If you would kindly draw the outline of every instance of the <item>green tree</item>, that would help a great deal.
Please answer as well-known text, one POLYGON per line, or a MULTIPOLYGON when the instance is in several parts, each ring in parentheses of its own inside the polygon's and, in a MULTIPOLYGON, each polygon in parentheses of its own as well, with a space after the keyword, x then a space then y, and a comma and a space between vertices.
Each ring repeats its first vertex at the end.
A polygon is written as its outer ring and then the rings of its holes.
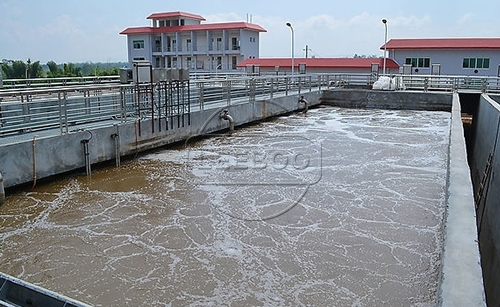
POLYGON ((2 70, 4 78, 5 79, 10 79, 12 74, 12 67, 8 63, 12 61, 6 61, 2 63, 2 70))
POLYGON ((23 79, 26 77, 27 71, 27 65, 22 61, 12 61, 12 68, 11 75, 6 77, 13 79, 23 79))
POLYGON ((29 73, 29 77, 32 78, 43 78, 44 76, 44 71, 41 65, 40 66, 40 61, 36 61, 30 65, 29 73))
POLYGON ((53 78, 57 77, 61 77, 63 73, 62 71, 54 61, 50 61, 46 63, 49 69, 48 76, 49 77, 53 78))
POLYGON ((67 68, 68 71, 66 75, 64 76, 71 77, 78 77, 82 76, 82 71, 81 67, 76 66, 74 63, 68 63, 67 68))

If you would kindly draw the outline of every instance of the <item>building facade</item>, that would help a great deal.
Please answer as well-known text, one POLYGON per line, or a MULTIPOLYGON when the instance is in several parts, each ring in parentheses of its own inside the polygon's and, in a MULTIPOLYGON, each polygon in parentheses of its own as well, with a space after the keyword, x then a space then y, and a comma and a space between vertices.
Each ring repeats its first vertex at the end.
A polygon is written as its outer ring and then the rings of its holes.
MULTIPOLYGON (((401 72, 405 74, 438 75, 495 76, 500 76, 500 38, 443 38, 439 39, 392 39, 387 42, 388 57, 394 60, 401 68, 401 72)), ((385 46, 381 46, 382 51, 385 46)))
POLYGON ((182 12, 168 12, 166 13, 154 13, 146 18, 152 21, 152 26, 127 28, 120 33, 127 36, 128 57, 129 67, 132 67, 133 61, 146 60, 150 62, 154 68, 181 68, 188 69, 192 72, 212 72, 220 70, 225 71, 236 70, 239 63, 248 58, 259 58, 259 34, 267 31, 260 26, 252 23, 242 22, 210 23, 201 23, 206 20, 200 15, 182 12))

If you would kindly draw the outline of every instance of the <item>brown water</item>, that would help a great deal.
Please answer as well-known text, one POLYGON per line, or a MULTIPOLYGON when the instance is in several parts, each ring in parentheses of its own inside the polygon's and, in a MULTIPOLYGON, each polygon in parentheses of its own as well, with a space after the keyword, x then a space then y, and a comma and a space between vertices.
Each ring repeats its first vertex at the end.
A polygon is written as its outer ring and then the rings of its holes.
POLYGON ((190 142, 180 148, 162 150, 142 156, 117 168, 95 169, 91 177, 72 177, 9 196, 0 210, 0 271, 7 273, 96 306, 433 306, 437 296, 445 201, 445 187, 450 113, 439 112, 391 111, 320 108, 312 110, 306 115, 293 115, 239 130, 232 134, 190 142))

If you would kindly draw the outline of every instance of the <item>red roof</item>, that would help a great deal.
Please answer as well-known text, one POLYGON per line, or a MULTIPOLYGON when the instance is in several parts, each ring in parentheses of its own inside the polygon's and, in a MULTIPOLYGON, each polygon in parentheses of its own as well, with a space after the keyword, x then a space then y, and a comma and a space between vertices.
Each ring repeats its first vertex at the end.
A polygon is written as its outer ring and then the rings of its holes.
POLYGON ((172 12, 158 13, 154 13, 147 17, 147 19, 169 19, 183 17, 197 20, 201 21, 205 21, 206 19, 199 15, 183 12, 177 11, 179 12, 172 12))
MULTIPOLYGON (((500 49, 500 38, 436 38, 432 39, 392 39, 387 42, 387 49, 395 50, 400 49, 408 50, 415 49, 500 49)), ((379 48, 384 50, 384 44, 379 48)))
MULTIPOLYGON (((341 68, 360 69, 371 68, 371 65, 375 63, 382 67, 383 65, 383 58, 294 58, 294 66, 297 67, 300 63, 305 63, 307 68, 341 68)), ((240 63, 237 67, 245 67, 248 65, 254 65, 262 67, 274 68, 275 66, 286 67, 291 67, 292 63, 292 58, 253 58, 251 59, 247 59, 240 63)), ((399 65, 391 59, 387 58, 386 61, 386 68, 393 69, 398 69, 399 65)))
POLYGON ((233 29, 246 29, 261 32, 267 32, 265 29, 258 25, 250 23, 242 22, 228 22, 226 23, 216 23, 193 25, 178 26, 162 27, 134 27, 123 30, 120 34, 144 34, 167 33, 197 31, 233 29))

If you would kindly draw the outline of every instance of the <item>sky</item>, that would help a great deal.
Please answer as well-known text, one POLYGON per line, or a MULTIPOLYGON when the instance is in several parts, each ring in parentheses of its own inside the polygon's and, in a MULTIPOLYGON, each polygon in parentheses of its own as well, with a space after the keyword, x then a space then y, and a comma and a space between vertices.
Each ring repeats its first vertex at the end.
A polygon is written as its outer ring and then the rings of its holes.
POLYGON ((291 31, 285 24, 290 21, 294 29, 294 57, 304 57, 307 44, 309 57, 351 57, 355 55, 382 56, 384 52, 379 48, 384 45, 385 30, 382 18, 388 21, 388 41, 392 38, 488 37, 500 37, 500 0, 469 1, 459 0, 380 1, 290 0, 286 1, 256 0, 245 1, 227 0, 186 0, 180 1, 152 0, 0 0, 0 59, 31 61, 66 63, 91 62, 127 62, 126 36, 118 34, 124 29, 135 26, 150 26, 151 22, 145 18, 152 13, 175 11, 182 11, 202 15, 207 22, 250 21, 268 30, 260 35, 260 57, 291 57, 291 31))

